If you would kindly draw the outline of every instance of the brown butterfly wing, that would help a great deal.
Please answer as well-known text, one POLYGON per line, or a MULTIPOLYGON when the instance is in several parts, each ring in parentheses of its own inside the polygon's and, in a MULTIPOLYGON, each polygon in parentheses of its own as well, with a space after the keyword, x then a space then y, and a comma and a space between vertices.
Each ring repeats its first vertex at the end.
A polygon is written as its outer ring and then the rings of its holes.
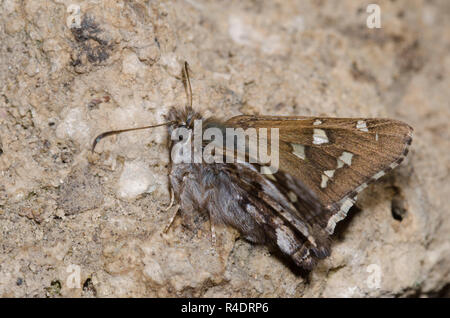
MULTIPOLYGON (((353 205, 356 195, 369 184, 400 164, 406 155, 412 139, 412 127, 400 121, 388 119, 344 118, 290 117, 262 116, 243 116, 234 117, 227 121, 227 126, 247 128, 279 128, 279 170, 299 180, 316 194, 321 204, 329 210, 330 214, 327 229, 328 233, 333 233, 335 224, 345 216, 349 208, 353 205)), ((278 178, 276 173, 273 177, 278 178)))

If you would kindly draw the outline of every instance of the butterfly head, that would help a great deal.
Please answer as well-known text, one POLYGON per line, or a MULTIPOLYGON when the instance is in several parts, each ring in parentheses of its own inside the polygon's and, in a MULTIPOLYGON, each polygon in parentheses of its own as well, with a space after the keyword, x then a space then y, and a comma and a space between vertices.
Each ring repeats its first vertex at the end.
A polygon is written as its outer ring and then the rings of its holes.
POLYGON ((167 127, 170 135, 176 129, 181 128, 185 128, 189 130, 193 129, 195 120, 202 120, 202 115, 195 111, 190 107, 185 107, 184 109, 180 109, 172 106, 165 118, 172 123, 167 127))

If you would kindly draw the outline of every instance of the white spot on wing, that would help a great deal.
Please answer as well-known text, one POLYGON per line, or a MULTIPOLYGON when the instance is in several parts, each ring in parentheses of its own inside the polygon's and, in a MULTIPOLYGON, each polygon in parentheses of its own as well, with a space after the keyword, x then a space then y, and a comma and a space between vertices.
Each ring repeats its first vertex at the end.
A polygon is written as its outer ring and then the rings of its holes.
POLYGON ((349 210, 353 205, 354 204, 354 200, 349 198, 347 198, 340 202, 342 202, 340 210, 328 220, 326 231, 331 234, 334 232, 334 229, 337 223, 346 217, 349 210))
POLYGON ((276 232, 277 244, 280 249, 285 253, 289 255, 292 255, 297 249, 298 245, 296 242, 295 236, 289 228, 285 226, 281 226, 276 228, 276 232))
POLYGON ((317 144, 318 145, 326 143, 330 142, 329 141, 325 131, 321 129, 313 129, 313 144, 317 144))
MULTIPOLYGON (((356 193, 359 193, 360 192, 368 186, 368 184, 366 183, 364 183, 362 184, 355 189, 356 193)), ((356 200, 356 197, 355 198, 356 200)))
POLYGON ((296 194, 292 191, 289 191, 288 194, 289 200, 294 203, 297 202, 298 199, 296 194))
POLYGON ((321 188, 326 188, 327 186, 327 182, 334 176, 335 170, 325 170, 321 177, 322 177, 321 184, 321 188))
POLYGON ((378 133, 376 133, 375 136, 375 140, 378 141, 379 139, 378 133))
POLYGON ((344 164, 346 164, 350 166, 352 161, 353 154, 349 152, 344 151, 341 156, 337 159, 337 168, 339 168, 343 167, 344 164))
POLYGON ((324 174, 330 178, 332 178, 335 172, 335 170, 327 170, 323 172, 325 173, 324 174))
POLYGON ((327 183, 329 179, 327 176, 322 174, 321 188, 326 188, 327 184, 327 183))
POLYGON ((262 166, 261 169, 261 173, 265 175, 265 176, 273 181, 277 181, 273 174, 272 170, 268 167, 266 166, 262 166))
POLYGON ((376 173, 372 178, 376 180, 385 175, 385 172, 384 171, 380 171, 376 173))
POLYGON ((392 169, 396 168, 399 164, 398 162, 394 162, 390 164, 390 168, 392 169))
POLYGON ((361 131, 366 132, 370 131, 368 130, 366 122, 363 120, 359 120, 358 122, 357 120, 356 128, 361 131))
POLYGON ((354 203, 355 202, 351 199, 346 199, 342 205, 341 210, 342 211, 346 214, 353 205, 354 203))
POLYGON ((305 160, 305 146, 300 144, 296 144, 292 143, 291 146, 293 147, 293 151, 292 153, 298 157, 304 160, 305 160))
POLYGON ((318 119, 316 119, 313 124, 314 125, 318 125, 322 124, 322 121, 318 119))

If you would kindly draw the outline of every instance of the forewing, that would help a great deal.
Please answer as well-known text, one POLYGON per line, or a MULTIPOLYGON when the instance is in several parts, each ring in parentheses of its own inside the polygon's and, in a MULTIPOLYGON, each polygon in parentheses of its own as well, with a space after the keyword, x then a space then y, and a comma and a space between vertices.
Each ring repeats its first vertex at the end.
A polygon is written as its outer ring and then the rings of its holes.
MULTIPOLYGON (((255 116, 236 116, 227 121, 228 126, 245 128, 279 128, 279 170, 301 181, 309 189, 314 192, 322 205, 330 211, 326 229, 329 233, 333 233, 335 224, 345 216, 349 208, 353 205, 356 195, 369 184, 400 164, 406 155, 412 139, 412 127, 400 121, 388 119, 296 117, 255 116)), ((271 177, 278 178, 277 173, 271 177)))

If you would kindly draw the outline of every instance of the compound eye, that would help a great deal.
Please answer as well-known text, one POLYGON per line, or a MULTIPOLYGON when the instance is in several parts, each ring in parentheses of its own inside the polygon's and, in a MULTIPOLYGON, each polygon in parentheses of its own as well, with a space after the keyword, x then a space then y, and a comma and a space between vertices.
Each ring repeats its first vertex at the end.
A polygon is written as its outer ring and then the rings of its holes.
POLYGON ((183 136, 181 135, 179 135, 178 138, 179 141, 182 141, 183 140, 183 136))

